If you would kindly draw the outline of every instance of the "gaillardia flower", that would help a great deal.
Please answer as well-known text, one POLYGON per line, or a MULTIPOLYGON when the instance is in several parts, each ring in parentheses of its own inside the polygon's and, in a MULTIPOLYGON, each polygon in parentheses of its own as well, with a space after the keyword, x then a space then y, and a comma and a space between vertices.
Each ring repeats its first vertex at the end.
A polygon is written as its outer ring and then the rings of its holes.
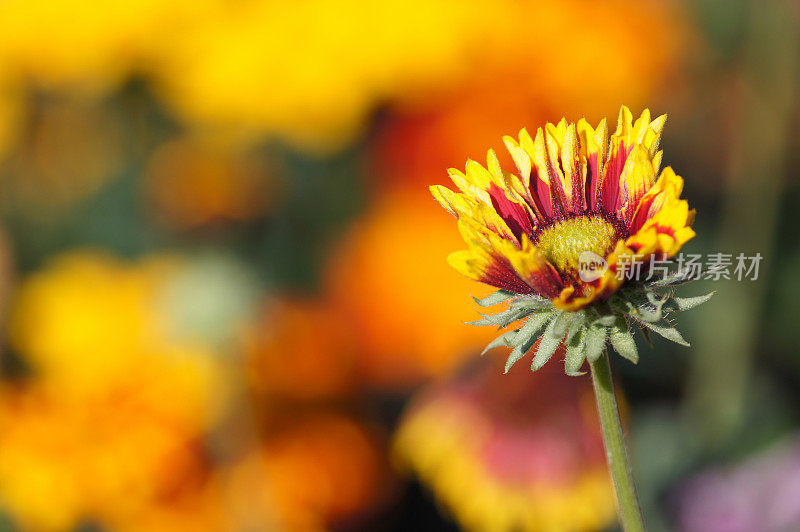
POLYGON ((674 256, 695 234, 691 227, 695 214, 680 197, 684 181, 669 167, 660 170, 662 154, 658 146, 667 115, 652 119, 647 109, 634 121, 629 108, 621 107, 616 131, 609 136, 605 118, 595 129, 584 119, 569 124, 564 120, 538 129, 534 138, 523 128, 518 141, 507 136, 503 140, 515 163, 517 173, 502 170, 496 152, 489 150, 486 168, 469 159, 464 173, 450 168, 449 174, 460 193, 438 185, 430 188, 436 200, 458 219, 458 227, 469 249, 452 253, 447 260, 460 273, 501 290, 478 304, 489 306, 510 299, 510 310, 475 323, 505 326, 531 315, 526 325, 499 338, 489 346, 514 345, 510 365, 533 346, 540 328, 548 330, 537 345, 534 370, 544 364, 563 340, 568 341, 567 372, 576 373, 586 356, 597 359, 608 337, 621 354, 634 361, 638 359, 629 326, 630 319, 672 340, 686 344, 669 322, 660 323, 665 312, 697 305, 707 299, 675 300, 664 306, 673 294, 653 291, 686 279, 679 275, 653 275, 652 261, 663 261, 674 256), (638 282, 646 276, 651 283, 638 282))

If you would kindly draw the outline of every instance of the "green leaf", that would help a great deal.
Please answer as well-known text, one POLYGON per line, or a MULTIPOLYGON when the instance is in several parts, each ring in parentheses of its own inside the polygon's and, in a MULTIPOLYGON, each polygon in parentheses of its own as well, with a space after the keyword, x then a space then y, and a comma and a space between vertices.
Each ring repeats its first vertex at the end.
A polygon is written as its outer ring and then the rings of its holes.
POLYGON ((547 327, 541 337, 540 342, 535 352, 531 367, 532 371, 536 371, 542 367, 549 360, 560 344, 564 337, 559 337, 554 334, 555 327, 558 317, 549 322, 547 327))
POLYGON ((482 299, 480 299, 473 297, 475 302, 482 307, 488 307, 493 306, 508 300, 515 295, 514 293, 506 290, 499 290, 482 299))
POLYGON ((607 328, 603 326, 595 325, 586 328, 585 334, 586 352, 586 357, 589 362, 595 362, 602 354, 607 338, 607 328))
POLYGON ((622 357, 627 359, 636 364, 639 358, 637 349, 631 332, 627 324, 624 319, 618 317, 617 324, 610 330, 609 339, 613 347, 622 357))
POLYGON ((586 337, 587 329, 582 327, 573 336, 567 344, 565 363, 565 371, 567 375, 574 376, 578 376, 586 373, 579 370, 586 359, 586 337))
POLYGON ((519 329, 507 332, 499 336, 489 343, 484 349, 481 353, 481 357, 482 356, 492 349, 499 347, 510 347, 519 330, 519 329))
POLYGON ((673 297, 673 300, 677 307, 677 310, 682 311, 691 309, 700 305, 708 301, 717 291, 713 291, 705 295, 688 298, 673 297))
POLYGON ((682 336, 676 328, 670 325, 662 325, 640 321, 641 324, 654 332, 667 339, 684 346, 689 347, 690 345, 682 336))

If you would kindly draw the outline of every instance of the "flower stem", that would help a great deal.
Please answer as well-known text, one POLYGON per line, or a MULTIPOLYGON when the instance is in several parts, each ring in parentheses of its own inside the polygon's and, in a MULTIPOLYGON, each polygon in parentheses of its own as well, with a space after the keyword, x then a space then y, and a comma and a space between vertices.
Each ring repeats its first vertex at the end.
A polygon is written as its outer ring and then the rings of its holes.
POLYGON ((590 364, 595 395, 605 446, 608 465, 615 487, 619 517, 624 532, 643 532, 645 528, 633 478, 630 463, 622 429, 617 401, 611 376, 608 355, 606 351, 602 356, 590 364))

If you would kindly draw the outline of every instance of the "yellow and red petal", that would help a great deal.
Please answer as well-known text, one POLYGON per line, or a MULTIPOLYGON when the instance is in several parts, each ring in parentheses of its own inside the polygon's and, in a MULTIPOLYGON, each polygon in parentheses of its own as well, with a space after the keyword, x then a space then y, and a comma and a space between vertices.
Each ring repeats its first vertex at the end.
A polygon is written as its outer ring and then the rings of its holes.
POLYGON ((689 209, 687 201, 672 199, 665 205, 651 218, 647 220, 639 231, 628 239, 627 245, 638 252, 642 249, 647 249, 652 245, 653 252, 663 253, 668 257, 674 256, 686 242, 695 236, 695 232, 691 229, 690 225, 694 218, 694 211, 689 209))
POLYGON ((582 148, 585 154, 586 162, 586 183, 585 188, 588 208, 595 213, 600 207, 600 184, 608 153, 608 129, 605 117, 596 129, 591 127, 585 119, 580 119, 577 125, 578 132, 582 140, 582 148))
POLYGON ((630 227, 636 210, 643 196, 652 188, 656 180, 655 170, 650 157, 642 146, 638 145, 632 149, 623 169, 620 179, 619 196, 619 206, 616 212, 617 216, 626 226, 630 227))
POLYGON ((617 129, 610 139, 610 149, 602 180, 602 187, 601 206, 608 211, 619 209, 624 198, 621 192, 622 182, 622 175, 635 147, 644 151, 651 164, 655 168, 660 165, 661 157, 658 150, 661 134, 666 121, 666 115, 662 115, 651 121, 649 110, 645 109, 634 124, 631 112, 627 107, 622 106, 618 119, 617 129))
POLYGON ((533 157, 539 179, 546 182, 549 193, 550 204, 549 217, 563 218, 566 214, 568 203, 564 186, 564 178, 558 158, 560 147, 558 142, 551 132, 539 128, 533 144, 534 148, 533 157))
POLYGON ((501 281, 507 285, 513 284, 520 286, 513 280, 509 280, 506 273, 511 272, 526 286, 526 290, 516 292, 538 294, 548 297, 553 297, 562 289, 563 283, 557 271, 546 259, 540 250, 533 245, 527 235, 522 235, 521 244, 499 237, 493 233, 481 233, 480 228, 466 220, 458 222, 462 236, 469 245, 473 256, 479 259, 477 264, 481 264, 483 273, 495 281, 486 283, 505 289, 497 282, 501 281))
POLYGON ((462 193, 485 203, 490 203, 490 198, 487 191, 484 187, 477 185, 469 179, 467 177, 464 173, 454 168, 448 169, 448 174, 451 180, 462 193))
POLYGON ((459 194, 442 185, 431 185, 429 189, 434 198, 444 209, 452 215, 457 218, 472 211, 476 203, 475 198, 465 194, 459 194))
POLYGON ((563 284, 558 274, 536 248, 534 248, 524 236, 525 243, 523 249, 519 249, 505 239, 477 239, 470 242, 469 249, 455 252, 448 257, 448 263, 458 271, 466 276, 498 288, 521 294, 536 294, 551 298, 556 296, 562 288, 563 284))
POLYGON ((515 272, 484 250, 477 248, 457 251, 450 254, 447 259, 448 264, 460 273, 470 278, 497 288, 520 294, 532 294, 530 287, 519 278, 515 272))
POLYGON ((631 233, 637 232, 649 218, 651 218, 670 201, 679 199, 683 186, 683 179, 675 173, 671 167, 667 167, 663 171, 653 187, 640 199, 632 220, 630 226, 631 233))
POLYGON ((517 241, 518 236, 509 226, 505 219, 497 211, 493 205, 484 203, 462 193, 457 193, 441 185, 430 186, 430 191, 436 200, 449 212, 460 220, 467 219, 482 227, 484 231, 492 232, 505 238, 517 241))
POLYGON ((694 235, 691 225, 695 214, 680 197, 684 180, 668 167, 658 174, 662 159, 659 142, 666 119, 665 115, 652 119, 648 109, 635 119, 628 108, 623 106, 620 111, 615 132, 609 137, 607 123, 603 119, 595 129, 583 119, 575 123, 559 122, 538 128, 534 139, 524 128, 517 139, 507 136, 503 140, 516 165, 516 173, 504 172, 494 151, 488 150, 486 168, 473 160, 467 162, 465 172, 450 169, 449 173, 460 193, 441 187, 430 187, 434 197, 459 220, 459 227, 469 249, 451 255, 451 263, 464 274, 492 285, 519 293, 536 293, 552 299, 559 308, 574 310, 607 298, 621 287, 628 262, 647 260, 650 256, 671 257, 694 235), (607 272, 589 283, 579 278, 577 253, 582 249, 604 254, 608 264, 607 272))

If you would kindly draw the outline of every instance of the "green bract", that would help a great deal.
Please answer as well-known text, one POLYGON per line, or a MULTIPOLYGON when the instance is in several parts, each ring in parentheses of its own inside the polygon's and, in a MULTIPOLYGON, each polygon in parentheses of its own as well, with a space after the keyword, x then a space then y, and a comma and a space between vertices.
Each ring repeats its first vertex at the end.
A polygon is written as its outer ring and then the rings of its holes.
POLYGON ((506 373, 519 360, 529 352, 533 353, 531 368, 535 372, 548 361, 562 343, 566 345, 565 370, 568 375, 583 375, 580 369, 585 361, 593 362, 599 358, 608 343, 624 358, 637 364, 639 356, 633 336, 633 325, 637 326, 648 341, 651 332, 684 346, 690 345, 675 327, 673 317, 677 312, 693 308, 709 300, 715 292, 691 298, 682 298, 674 295, 674 287, 687 281, 680 272, 652 282, 632 284, 621 289, 606 301, 577 311, 568 311, 556 308, 549 299, 537 296, 524 296, 500 290, 483 299, 474 299, 481 307, 488 307, 507 302, 508 309, 493 315, 482 315, 482 319, 470 324, 496 326, 500 329, 522 322, 520 326, 499 336, 486 346, 483 353, 497 347, 512 347, 505 366, 506 373))

